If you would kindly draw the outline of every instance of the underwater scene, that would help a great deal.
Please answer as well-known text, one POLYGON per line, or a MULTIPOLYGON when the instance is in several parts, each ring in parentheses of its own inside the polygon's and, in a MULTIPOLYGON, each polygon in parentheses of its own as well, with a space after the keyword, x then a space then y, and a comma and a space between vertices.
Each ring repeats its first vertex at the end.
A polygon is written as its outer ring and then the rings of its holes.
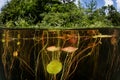
POLYGON ((100 28, 98 29, 1 29, 0 32, 0 80, 120 80, 120 29, 118 28, 100 28))

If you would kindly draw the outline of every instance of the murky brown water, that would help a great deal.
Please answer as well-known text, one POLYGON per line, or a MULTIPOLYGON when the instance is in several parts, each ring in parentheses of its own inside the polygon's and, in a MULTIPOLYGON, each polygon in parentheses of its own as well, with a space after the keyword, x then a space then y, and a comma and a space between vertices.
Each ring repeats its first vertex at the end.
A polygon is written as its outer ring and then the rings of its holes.
POLYGON ((0 48, 1 46, 0 53, 1 58, 0 62, 1 68, 0 66, 1 73, 0 78, 4 80, 56 80, 119 80, 120 78, 120 29, 84 29, 72 30, 74 29, 68 30, 52 30, 32 29, 1 29, 0 32, 0 48))

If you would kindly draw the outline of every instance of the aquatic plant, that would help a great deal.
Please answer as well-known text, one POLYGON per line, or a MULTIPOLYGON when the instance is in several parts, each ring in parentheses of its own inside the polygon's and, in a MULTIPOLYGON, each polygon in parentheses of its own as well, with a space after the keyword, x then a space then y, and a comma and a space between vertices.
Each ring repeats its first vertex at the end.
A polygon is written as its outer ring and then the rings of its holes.
MULTIPOLYGON (((113 52, 113 53, 117 51, 118 49, 116 48, 119 41, 118 40, 118 36, 119 34, 117 30, 115 30, 108 35, 106 34, 103 35, 98 29, 94 29, 96 30, 30 30, 32 31, 26 30, 4 30, 3 33, 1 41, 2 41, 3 45, 2 63, 3 63, 6 79, 18 79, 18 75, 21 80, 27 79, 40 80, 40 79, 47 80, 68 80, 73 77, 76 72, 81 65, 87 63, 92 63, 93 66, 91 68, 92 72, 91 77, 95 78, 97 71, 100 67, 98 65, 99 57, 102 53, 99 51, 101 47, 104 43, 103 39, 109 39, 109 43, 114 47, 113 52), (18 71, 19 69, 19 73, 13 71, 17 69, 18 71), (30 76, 31 77, 27 77, 27 76, 30 76), (16 74, 16 76, 13 75, 16 74), (85 63, 83 62, 86 61, 85 63)), ((117 61, 118 63, 119 58, 115 55, 119 55, 117 53, 113 54, 107 53, 109 54, 108 63, 111 66, 108 70, 106 78, 108 79, 112 73, 108 73, 109 72, 113 69, 113 62, 117 61), (117 57, 116 61, 115 57, 117 57), (114 58, 112 61, 113 56, 114 58)), ((116 64, 115 68, 120 66, 116 64)))
POLYGON ((54 60, 50 61, 50 62, 47 66, 47 72, 50 74, 55 74, 59 73, 62 69, 62 63, 60 61, 56 60, 54 60))
POLYGON ((63 48, 60 50, 71 53, 76 51, 78 48, 73 47, 70 46, 68 47, 63 48))

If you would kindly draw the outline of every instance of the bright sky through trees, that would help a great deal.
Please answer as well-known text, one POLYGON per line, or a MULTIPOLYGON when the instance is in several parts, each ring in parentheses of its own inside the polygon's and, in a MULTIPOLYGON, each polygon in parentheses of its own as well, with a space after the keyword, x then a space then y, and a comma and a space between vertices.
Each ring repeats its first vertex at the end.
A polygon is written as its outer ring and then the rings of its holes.
MULTIPOLYGON (((97 2, 97 7, 100 8, 102 6, 114 5, 120 13, 120 0, 96 0, 97 2)), ((91 0, 80 0, 83 6, 85 6, 85 4, 83 3, 88 2, 91 0)), ((79 0, 76 0, 76 4, 78 1, 79 0)))
MULTIPOLYGON (((9 4, 9 5, 4 6, 2 10, 2 13, 0 14, 1 26, 5 25, 7 27, 12 27, 10 26, 16 27, 20 27, 18 26, 25 27, 42 27, 46 26, 47 28, 50 27, 69 27, 74 26, 72 27, 77 27, 81 26, 81 27, 85 26, 85 27, 89 26, 93 27, 95 26, 99 27, 113 26, 119 26, 120 24, 120 17, 119 2, 118 0, 80 0, 80 5, 79 3, 77 8, 77 6, 78 0, 65 0, 65 3, 61 3, 60 1, 62 0, 55 0, 57 1, 52 0, 48 1, 50 0, 27 0, 20 0, 20 3, 19 0, 11 0, 11 1, 9 4), (75 4, 68 1, 76 1, 75 4), (106 14, 106 10, 108 15, 104 15, 106 14), (68 4, 65 4, 66 3, 68 4)), ((8 0, 5 1, 1 0, 2 7, 3 5, 3 3, 7 3, 8 0)))
MULTIPOLYGON (((120 0, 96 0, 97 2, 98 8, 105 5, 105 6, 108 5, 113 5, 118 9, 116 10, 120 11, 120 0)), ((5 5, 7 1, 11 1, 9 0, 0 0, 0 11, 1 9, 4 5, 4 3, 5 5)), ((85 4, 83 3, 88 2, 91 0, 81 0, 82 5, 84 6, 85 4)), ((78 1, 79 0, 76 0, 76 4, 78 1)))
MULTIPOLYGON (((114 5, 116 7, 117 11, 119 11, 120 13, 120 0, 96 0, 97 2, 97 8, 100 8, 101 6, 114 5)), ((11 1, 9 0, 0 0, 0 10, 1 12, 1 8, 8 2, 6 1, 11 1)), ((91 0, 80 0, 82 4, 82 6, 85 6, 85 2, 89 2, 91 0)), ((76 0, 75 4, 76 3, 77 5, 78 1, 79 0, 76 0)))

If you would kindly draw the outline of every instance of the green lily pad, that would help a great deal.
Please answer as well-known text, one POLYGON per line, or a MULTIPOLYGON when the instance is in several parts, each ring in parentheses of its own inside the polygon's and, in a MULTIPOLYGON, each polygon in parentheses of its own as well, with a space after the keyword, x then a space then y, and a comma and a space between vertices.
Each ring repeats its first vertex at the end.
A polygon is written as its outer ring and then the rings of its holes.
POLYGON ((62 69, 62 63, 60 61, 56 60, 52 60, 47 66, 47 72, 50 74, 55 74, 59 73, 62 69))

